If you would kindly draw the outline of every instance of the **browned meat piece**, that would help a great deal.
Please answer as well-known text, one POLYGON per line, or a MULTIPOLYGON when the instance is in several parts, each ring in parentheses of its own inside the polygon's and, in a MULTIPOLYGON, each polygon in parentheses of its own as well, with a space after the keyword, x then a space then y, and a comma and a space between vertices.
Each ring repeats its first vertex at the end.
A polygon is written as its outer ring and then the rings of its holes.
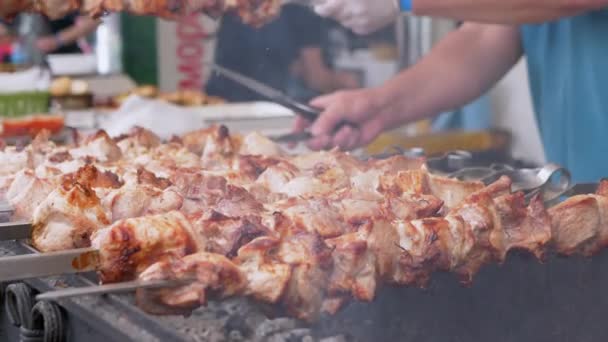
MULTIPOLYGON (((372 225, 370 222, 366 222, 357 232, 346 234, 336 238, 325 240, 329 247, 332 248, 333 268, 327 289, 329 294, 333 297, 343 298, 352 296, 358 300, 365 301, 372 301, 375 296, 377 286, 378 278, 375 255, 368 244, 368 240, 372 225)), ((325 308, 326 311, 334 312, 342 301, 337 301, 333 300, 332 305, 333 309, 325 308)))
POLYGON ((269 235, 270 231, 266 227, 261 224, 261 219, 256 217, 229 217, 212 210, 196 218, 190 218, 194 231, 204 242, 204 246, 203 251, 219 254, 230 257, 235 257, 240 248, 254 239, 262 236, 269 235))
POLYGON ((344 220, 339 211, 325 199, 308 199, 308 200, 293 198, 286 200, 272 205, 272 211, 281 213, 284 217, 289 219, 292 224, 301 229, 310 233, 315 233, 324 238, 330 238, 338 236, 348 232, 350 227, 344 220))
POLYGON ((181 213, 174 211, 169 213, 128 219, 119 221, 107 228, 97 231, 92 240, 92 246, 98 249, 100 254, 100 278, 103 283, 109 283, 132 280, 148 267, 153 264, 160 261, 177 259, 202 250, 203 244, 198 236, 194 234, 191 224, 181 213))
POLYGON ((184 201, 182 196, 175 189, 169 188, 164 190, 146 185, 138 185, 130 184, 107 193, 102 200, 103 206, 109 214, 112 222, 124 219, 169 212, 175 210, 179 210, 182 206, 184 201))
POLYGON ((574 196, 555 206, 549 209, 549 214, 551 218, 553 239, 553 244, 558 253, 567 255, 580 254, 586 256, 590 256, 597 253, 608 245, 608 199, 607 195, 608 181, 602 181, 596 194, 574 196))
POLYGON ((446 212, 453 207, 457 205, 461 202, 468 196, 484 188, 484 184, 481 182, 465 182, 439 176, 429 174, 429 185, 430 193, 442 200, 444 204, 446 212))
POLYGON ((140 279, 149 281, 154 280, 181 279, 193 279, 191 283, 175 288, 155 290, 138 290, 136 296, 138 305, 146 312, 154 314, 188 314, 194 309, 207 303, 208 297, 212 294, 217 298, 222 298, 242 294, 246 286, 246 277, 233 262, 219 254, 201 252, 178 259, 165 260, 155 263, 140 275, 140 279))
POLYGON ((399 155, 388 158, 376 160, 370 160, 367 164, 367 168, 372 169, 380 170, 384 173, 390 173, 394 174, 399 172, 411 170, 417 170, 421 168, 424 164, 426 160, 418 157, 412 158, 400 155, 399 155))
POLYGON ((285 153, 281 147, 277 144, 268 138, 256 132, 252 132, 244 136, 238 153, 242 155, 246 155, 268 157, 279 157, 284 155, 285 153))
POLYGON ((74 158, 92 159, 93 161, 102 162, 100 163, 118 161, 122 156, 122 152, 114 140, 111 139, 105 131, 100 131, 90 136, 86 137, 82 144, 81 144, 76 148, 70 150, 70 154, 74 158))
POLYGON ((94 166, 89 164, 82 167, 74 173, 65 174, 60 181, 66 186, 70 184, 78 183, 90 188, 101 188, 116 189, 122 187, 123 183, 115 173, 108 171, 100 171, 94 166))
POLYGON ((15 219, 22 219, 29 220, 33 215, 35 210, 46 198, 53 190, 57 184, 53 179, 47 179, 36 176, 32 170, 26 169, 17 173, 11 181, 5 195, 8 202, 14 209, 14 214, 15 219))
POLYGON ((255 239, 238 250, 238 255, 234 260, 239 266, 246 278, 247 284, 245 294, 264 302, 273 303, 278 303, 283 296, 292 273, 291 266, 279 260, 276 254, 281 241, 273 237, 268 236, 255 239))
POLYGON ((135 157, 152 149, 158 147, 161 143, 160 138, 150 131, 140 127, 134 127, 130 132, 114 139, 124 156, 135 157))
POLYGON ((43 202, 37 207, 33 216, 33 224, 32 243, 39 250, 45 252, 85 247, 90 246, 90 238, 92 234, 110 223, 94 191, 88 187, 79 183, 64 184, 49 194, 43 202))
MULTIPOLYGON (((181 136, 180 139, 185 147, 193 153, 198 155, 202 155, 207 143, 209 138, 214 139, 227 135, 228 132, 226 127, 222 126, 211 126, 211 127, 198 130, 187 133, 181 136)), ((229 137, 232 139, 235 146, 240 146, 240 137, 236 136, 229 137)))
POLYGON ((137 183, 141 185, 147 185, 156 188, 164 190, 171 186, 172 184, 170 180, 166 178, 158 177, 153 173, 148 171, 142 167, 138 167, 137 170, 137 183))
POLYGON ((235 157, 234 162, 232 166, 232 170, 253 182, 259 178, 268 168, 276 165, 284 161, 277 158, 267 157, 259 155, 239 155, 235 157))
POLYGON ((214 169, 230 169, 231 159, 239 150, 240 141, 237 141, 230 136, 228 128, 225 126, 219 126, 209 134, 206 138, 201 158, 201 164, 203 168, 211 170, 214 169))

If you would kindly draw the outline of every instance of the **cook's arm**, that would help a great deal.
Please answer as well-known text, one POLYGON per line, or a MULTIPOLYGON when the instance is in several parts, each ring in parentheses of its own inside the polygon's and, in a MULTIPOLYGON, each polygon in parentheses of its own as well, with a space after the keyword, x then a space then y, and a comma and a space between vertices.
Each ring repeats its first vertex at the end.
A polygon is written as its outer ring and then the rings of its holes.
MULTIPOLYGON (((312 133, 317 137, 309 143, 310 148, 318 149, 336 146, 349 149, 369 143, 383 130, 396 127, 402 124, 435 115, 441 112, 461 106, 485 92, 513 66, 522 54, 518 28, 506 26, 466 23, 459 29, 451 33, 436 46, 427 57, 378 88, 343 91, 318 98, 311 103, 324 109, 323 115, 313 124, 312 133), (342 121, 354 123, 358 128, 347 127, 334 134, 335 127, 342 121)), ((303 130, 308 124, 299 119, 295 130, 303 130)))

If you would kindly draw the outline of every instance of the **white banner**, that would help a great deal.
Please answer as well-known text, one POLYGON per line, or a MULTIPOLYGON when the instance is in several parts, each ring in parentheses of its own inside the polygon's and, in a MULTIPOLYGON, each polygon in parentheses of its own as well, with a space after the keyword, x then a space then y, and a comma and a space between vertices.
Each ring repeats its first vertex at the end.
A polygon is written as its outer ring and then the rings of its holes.
POLYGON ((203 15, 189 15, 176 22, 159 19, 157 25, 158 77, 161 90, 166 91, 173 91, 177 89, 202 89, 209 75, 209 71, 205 64, 213 61, 215 41, 214 36, 219 23, 203 15))

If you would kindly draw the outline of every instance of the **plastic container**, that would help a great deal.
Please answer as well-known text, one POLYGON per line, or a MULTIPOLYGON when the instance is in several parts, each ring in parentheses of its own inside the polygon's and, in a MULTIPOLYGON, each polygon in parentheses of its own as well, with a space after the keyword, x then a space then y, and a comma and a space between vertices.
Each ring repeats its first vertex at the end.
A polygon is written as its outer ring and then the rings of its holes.
POLYGON ((33 91, 31 92, 5 93, 0 93, 0 117, 7 117, 11 118, 23 116, 36 113, 45 113, 49 111, 50 97, 49 92, 33 91))

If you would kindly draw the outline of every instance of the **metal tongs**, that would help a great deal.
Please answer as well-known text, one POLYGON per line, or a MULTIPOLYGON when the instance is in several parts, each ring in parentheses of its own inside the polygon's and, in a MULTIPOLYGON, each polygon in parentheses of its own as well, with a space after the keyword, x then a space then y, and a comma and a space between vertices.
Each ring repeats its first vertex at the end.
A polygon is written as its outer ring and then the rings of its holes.
POLYGON ((447 154, 442 157, 429 159, 427 162, 429 169, 448 177, 468 181, 481 181, 485 184, 491 184, 503 176, 508 176, 513 181, 512 188, 513 191, 524 191, 527 201, 537 194, 542 194, 544 203, 551 203, 567 193, 572 188, 571 176, 568 170, 558 165, 550 163, 540 168, 531 168, 517 169, 505 164, 496 163, 489 166, 480 166, 476 165, 473 155, 469 152, 463 151, 455 151, 447 154))
MULTIPOLYGON (((301 116, 311 122, 316 121, 323 111, 300 102, 285 94, 256 80, 216 64, 212 63, 209 66, 216 72, 238 84, 245 87, 266 99, 281 105, 291 110, 297 115, 301 116)), ((277 143, 294 143, 306 141, 313 137, 309 131, 293 133, 269 138, 277 143)), ((337 126, 336 131, 345 125, 350 125, 346 122, 342 122, 337 126)))

